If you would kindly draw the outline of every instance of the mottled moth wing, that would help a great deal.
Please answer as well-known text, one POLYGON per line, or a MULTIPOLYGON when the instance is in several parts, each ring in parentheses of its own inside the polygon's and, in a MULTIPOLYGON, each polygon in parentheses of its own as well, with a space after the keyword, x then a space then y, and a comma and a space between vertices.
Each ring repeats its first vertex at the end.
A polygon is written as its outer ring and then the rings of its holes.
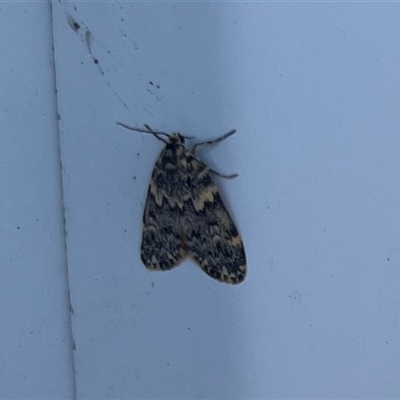
POLYGON ((187 167, 188 179, 191 184, 191 197, 185 200, 182 219, 182 223, 185 242, 188 252, 207 274, 213 278, 227 283, 236 284, 244 280, 246 273, 246 258, 241 238, 233 221, 226 209, 216 186, 209 173, 209 167, 185 148, 185 156, 187 167))
POLYGON ((181 231, 181 224, 182 210, 174 204, 170 205, 171 195, 166 190, 169 186, 165 186, 166 173, 164 164, 168 159, 165 154, 170 152, 166 146, 161 153, 154 168, 148 192, 143 218, 143 232, 141 248, 141 257, 143 262, 147 268, 155 270, 168 270, 178 265, 187 257, 187 253, 184 242, 177 232, 181 231))

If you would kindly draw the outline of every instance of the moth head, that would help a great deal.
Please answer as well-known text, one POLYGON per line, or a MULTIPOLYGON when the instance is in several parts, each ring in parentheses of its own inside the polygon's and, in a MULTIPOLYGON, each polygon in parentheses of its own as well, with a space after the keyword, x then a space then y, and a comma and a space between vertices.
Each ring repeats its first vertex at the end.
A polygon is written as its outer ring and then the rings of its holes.
POLYGON ((174 133, 170 135, 169 136, 169 142, 176 145, 184 145, 186 137, 182 135, 179 133, 174 133))

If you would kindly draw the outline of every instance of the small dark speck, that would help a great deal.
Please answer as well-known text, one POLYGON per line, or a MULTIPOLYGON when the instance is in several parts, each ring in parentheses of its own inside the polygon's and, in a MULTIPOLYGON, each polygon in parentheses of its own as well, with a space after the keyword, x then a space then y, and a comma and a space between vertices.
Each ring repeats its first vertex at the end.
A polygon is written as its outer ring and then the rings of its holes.
POLYGON ((191 330, 191 328, 189 327, 187 327, 187 330, 191 330))
POLYGON ((133 179, 136 180, 136 176, 133 176, 133 179))
POLYGON ((93 58, 93 60, 95 64, 99 64, 99 60, 97 58, 93 58))
POLYGON ((75 21, 71 16, 68 16, 68 22, 72 30, 74 30, 76 33, 80 28, 80 24, 75 21))
POLYGON ((18 227, 16 229, 20 230, 21 229, 20 226, 16 226, 18 227))
POLYGON ((390 261, 390 258, 387 258, 387 261, 390 261))
POLYGON ((301 296, 299 292, 297 291, 293 291, 292 293, 287 296, 292 300, 290 301, 296 301, 300 303, 301 301, 301 296))
POLYGON ((154 285, 154 281, 151 282, 151 287, 154 288, 155 284, 154 285))
POLYGON ((138 151, 137 156, 140 156, 140 153, 138 151))
POLYGON ((76 5, 74 8, 75 11, 77 11, 76 5))
POLYGON ((160 86, 158 83, 157 85, 155 84, 151 81, 149 81, 149 84, 154 87, 158 89, 160 88, 160 86))

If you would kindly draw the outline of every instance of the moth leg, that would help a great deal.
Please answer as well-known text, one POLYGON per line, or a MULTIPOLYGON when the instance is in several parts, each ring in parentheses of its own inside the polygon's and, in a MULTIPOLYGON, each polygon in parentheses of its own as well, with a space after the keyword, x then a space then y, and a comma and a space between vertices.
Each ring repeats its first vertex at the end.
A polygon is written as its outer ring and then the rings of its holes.
MULTIPOLYGON (((193 146, 192 153, 195 154, 196 148, 199 146, 208 146, 220 143, 221 142, 229 137, 235 133, 237 131, 234 129, 217 138, 209 141, 198 143, 193 146)), ((209 170, 210 172, 220 177, 228 179, 232 179, 237 177, 238 175, 237 173, 231 174, 223 174, 217 171, 210 169, 209 170)))
POLYGON ((195 154, 196 148, 199 146, 207 146, 216 144, 221 142, 229 137, 235 133, 236 131, 237 130, 233 129, 231 130, 220 137, 217 138, 212 140, 199 143, 195 144, 192 149, 192 153, 195 154))
POLYGON ((223 174, 217 171, 210 169, 209 170, 210 172, 220 177, 227 179, 232 179, 238 177, 238 175, 237 173, 231 174, 223 174))

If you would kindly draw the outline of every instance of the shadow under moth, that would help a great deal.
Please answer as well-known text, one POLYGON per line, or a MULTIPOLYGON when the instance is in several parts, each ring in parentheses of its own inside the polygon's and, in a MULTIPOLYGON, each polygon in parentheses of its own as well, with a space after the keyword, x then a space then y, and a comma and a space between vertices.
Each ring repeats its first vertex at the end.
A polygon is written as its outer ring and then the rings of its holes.
POLYGON ((151 134, 165 144, 154 166, 148 191, 143 218, 143 233, 141 247, 141 259, 147 268, 153 270, 169 270, 177 266, 188 257, 192 257, 209 276, 219 281, 236 285, 245 279, 247 269, 245 252, 242 240, 233 221, 225 207, 210 172, 226 178, 232 178, 238 175, 223 175, 212 170, 194 154, 198 146, 217 144, 235 133, 235 129, 214 140, 196 144, 190 152, 185 146, 185 139, 191 138, 177 133, 169 134, 152 130, 149 126, 145 125, 145 129, 131 127, 122 123, 117 124, 133 131, 151 134))

